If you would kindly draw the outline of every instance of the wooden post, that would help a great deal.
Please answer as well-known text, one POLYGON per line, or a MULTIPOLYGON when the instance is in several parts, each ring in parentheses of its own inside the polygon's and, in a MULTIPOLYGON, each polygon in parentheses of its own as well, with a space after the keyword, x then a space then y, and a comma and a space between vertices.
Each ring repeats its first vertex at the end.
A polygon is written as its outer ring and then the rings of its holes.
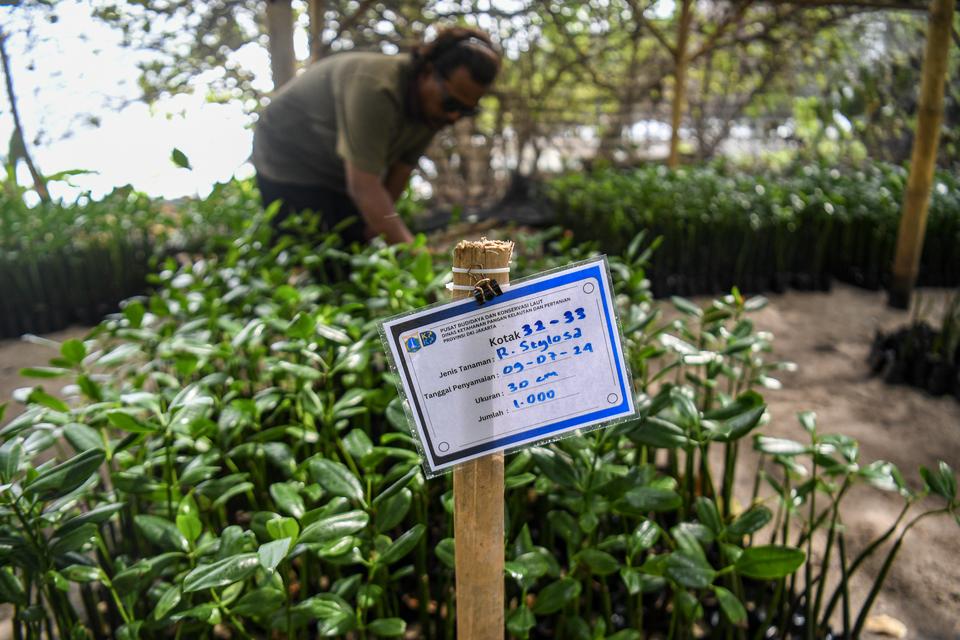
MULTIPOLYGON (((454 469, 454 520, 457 639, 462 640, 503 640, 504 634, 504 453, 497 453, 461 464, 454 469)), ((454 248, 453 265, 464 269, 509 267, 513 246, 512 242, 482 240, 476 242, 462 241, 454 248)), ((472 286, 477 278, 470 274, 453 273, 453 283, 472 286)), ((495 274, 495 279, 502 284, 509 282, 509 274, 495 274)), ((470 297, 470 292, 453 290, 453 298, 470 297)))
POLYGON ((907 310, 918 272, 923 246, 930 195, 943 115, 944 84, 949 62, 950 42, 955 0, 934 0, 930 6, 927 39, 923 65, 923 74, 918 107, 918 118, 912 153, 911 164, 898 234, 892 281, 888 298, 889 306, 907 310))

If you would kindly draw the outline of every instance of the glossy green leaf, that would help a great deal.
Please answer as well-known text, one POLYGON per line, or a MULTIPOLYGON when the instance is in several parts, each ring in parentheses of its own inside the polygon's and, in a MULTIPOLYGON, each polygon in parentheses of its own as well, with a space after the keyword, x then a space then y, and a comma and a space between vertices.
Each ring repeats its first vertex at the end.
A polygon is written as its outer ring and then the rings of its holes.
POLYGON ((337 496, 342 496, 361 504, 365 504, 363 487, 351 470, 345 465, 339 462, 323 458, 313 458, 309 464, 309 471, 314 481, 319 483, 328 493, 337 496))
POLYGON ((298 519, 302 518, 306 511, 304 502, 296 486, 292 483, 275 483, 270 485, 269 490, 270 495, 273 499, 279 511, 298 519))
POLYGON ((444 538, 435 546, 435 554, 448 569, 455 569, 455 543, 453 538, 444 538))
POLYGON ((352 534, 364 528, 369 523, 369 516, 364 512, 355 510, 325 518, 311 524, 302 530, 298 543, 320 543, 352 534))
POLYGON ((378 559, 381 564, 388 565, 398 561, 408 554, 416 545, 426 530, 426 525, 418 523, 391 543, 383 552, 378 559))
POLYGON ((294 519, 289 517, 277 517, 267 521, 265 525, 267 531, 273 540, 285 538, 297 539, 300 531, 299 523, 294 519))
POLYGON ((675 551, 667 556, 665 571, 665 575, 684 587, 699 589, 705 588, 711 584, 717 573, 703 556, 691 555, 675 551))
POLYGON ((142 422, 126 412, 120 411, 114 411, 107 414, 108 419, 113 426, 122 430, 132 433, 153 433, 158 430, 156 426, 142 422))
POLYGON ((506 613, 506 629, 512 634, 522 638, 526 638, 530 630, 536 626, 536 619, 532 611, 524 604, 506 613))
POLYGON ((801 549, 772 545, 746 548, 736 562, 735 569, 741 575, 752 578, 763 580, 777 579, 791 574, 801 566, 805 559, 805 554, 801 549))
POLYGON ((394 637, 403 635, 406 630, 406 622, 400 618, 380 618, 372 622, 367 625, 367 631, 378 637, 394 637))
POLYGON ((573 488, 577 486, 578 482, 577 474, 571 460, 564 454, 550 448, 534 447, 529 450, 538 468, 554 482, 564 487, 573 488))
POLYGON ((408 489, 404 488, 400 492, 384 501, 379 504, 374 517, 374 525, 377 530, 381 532, 389 531, 400 524, 406 516, 410 509, 413 499, 413 493, 408 489))
POLYGON ((759 451, 768 454, 775 455, 790 456, 803 454, 808 451, 808 447, 798 442, 787 439, 757 435, 754 440, 754 448, 759 451))
POLYGON ((9 441, 0 446, 0 483, 5 483, 9 482, 14 478, 18 471, 23 452, 23 447, 21 439, 17 438, 9 441))
POLYGON ((182 598, 182 591, 180 586, 176 585, 170 585, 160 598, 153 612, 152 616, 154 620, 161 620, 165 618, 169 612, 173 610, 180 602, 182 598))
POLYGON ((694 507, 698 518, 702 524, 709 528, 714 535, 718 535, 723 528, 723 523, 716 505, 712 499, 701 496, 695 500, 694 507))
POLYGON ((293 541, 291 538, 283 538, 269 542, 260 546, 258 552, 258 556, 260 564, 264 569, 270 572, 274 571, 279 564, 286 556, 290 548, 293 541))
POLYGON ((663 512, 675 510, 682 504, 681 496, 676 491, 654 487, 637 487, 627 492, 624 496, 625 501, 635 510, 639 512, 663 512))
POLYGON ((257 553, 245 553, 226 558, 215 563, 201 565, 192 570, 184 577, 183 590, 187 593, 225 586, 245 579, 253 574, 261 564, 257 553))
POLYGON ((72 373, 73 372, 69 369, 58 367, 29 367, 25 368, 21 368, 18 372, 20 376, 32 378, 40 378, 44 379, 55 378, 72 373))
POLYGON ((47 393, 40 388, 36 388, 28 394, 27 403, 32 404, 37 404, 54 410, 63 413, 68 413, 70 410, 69 406, 61 400, 47 393))
POLYGON ((726 533, 726 537, 734 541, 743 536, 756 532, 766 525, 772 518, 772 512, 767 507, 760 505, 755 505, 738 516, 727 528, 726 533))
POLYGON ((745 608, 738 598, 726 588, 714 585, 712 588, 720 604, 722 611, 730 622, 735 625, 739 625, 747 620, 747 614, 745 608))
POLYGON ((66 359, 75 364, 80 364, 87 354, 87 350, 83 342, 78 339, 70 339, 61 344, 60 352, 66 359))
POLYGON ((152 543, 164 549, 187 552, 190 548, 189 541, 175 524, 161 517, 145 514, 138 514, 134 518, 138 530, 152 543))
POLYGON ((578 597, 581 591, 581 585, 579 581, 569 577, 565 577, 551 583, 538 593, 533 608, 533 612, 538 615, 548 615, 557 612, 569 602, 578 597))
POLYGON ((67 461, 43 472, 24 488, 24 495, 30 497, 34 496, 47 499, 66 495, 76 489, 87 481, 95 474, 105 458, 104 452, 99 449, 92 449, 81 453, 67 461))
POLYGON ((591 573, 603 576, 611 574, 617 571, 620 567, 620 563, 611 554, 595 549, 587 549, 581 550, 574 558, 588 567, 591 573))
POLYGON ((72 582, 83 583, 87 583, 101 580, 103 576, 100 567, 78 564, 74 564, 64 568, 60 572, 66 579, 72 582))

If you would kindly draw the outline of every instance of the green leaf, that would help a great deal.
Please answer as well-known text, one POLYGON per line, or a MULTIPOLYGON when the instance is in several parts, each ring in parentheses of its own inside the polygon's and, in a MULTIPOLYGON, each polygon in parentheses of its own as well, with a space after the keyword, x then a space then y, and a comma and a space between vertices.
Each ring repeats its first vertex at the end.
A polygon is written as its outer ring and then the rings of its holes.
POLYGON ((945 462, 939 461, 939 468, 937 472, 932 472, 924 466, 920 466, 920 473, 923 480, 926 485, 931 492, 946 499, 948 502, 952 502, 956 499, 957 489, 957 482, 952 470, 945 462))
POLYGON ((226 558, 215 563, 198 566, 184 577, 183 588, 186 593, 225 586, 245 579, 254 573, 260 565, 258 554, 254 553, 245 553, 226 558))
POLYGON ((698 306, 688 299, 677 296, 672 296, 671 300, 677 310, 685 314, 694 317, 700 317, 703 315, 703 311, 698 306))
POLYGON ((70 410, 68 405, 58 398, 48 394, 38 387, 31 392, 27 399, 27 404, 38 404, 62 413, 68 413, 70 410))
POLYGON ((805 411, 797 414, 798 419, 802 426, 809 434, 816 434, 816 413, 812 411, 805 411))
POLYGON ((70 552, 79 550, 81 547, 89 542, 96 536, 98 529, 97 525, 92 523, 86 523, 64 532, 59 536, 53 539, 50 548, 50 554, 57 556, 70 552))
POLYGON ((635 554, 639 551, 651 548, 657 541, 661 533, 660 527, 652 520, 643 520, 637 527, 631 536, 630 542, 631 542, 632 553, 635 554))
POLYGON ((581 585, 579 581, 570 577, 564 577, 552 583, 539 592, 532 611, 538 615, 548 615, 557 612, 569 602, 578 597, 581 591, 581 585))
POLYGON ((388 499, 380 503, 374 517, 374 525, 377 531, 384 532, 389 531, 401 523, 408 513, 412 503, 413 495, 409 489, 403 488, 400 492, 388 499))
POLYGON ((25 592, 22 587, 20 582, 9 568, 5 567, 0 567, 0 602, 11 603, 20 606, 24 606, 27 602, 25 592))
POLYGON ((184 515, 176 515, 176 527, 190 543, 198 539, 202 532, 202 524, 200 520, 194 513, 184 515))
POLYGON ((588 549, 581 550, 574 558, 579 562, 583 562, 590 570, 592 574, 604 576, 615 572, 620 568, 620 564, 611 554, 595 549, 588 549))
POLYGON ((173 148, 171 155, 171 159, 174 164, 179 167, 185 169, 192 170, 188 157, 178 148, 173 148))
POLYGON ((733 442, 745 436, 759 424, 766 410, 766 405, 760 405, 728 419, 721 423, 710 434, 711 439, 721 442, 733 442))
POLYGON ((0 446, 0 483, 8 483, 14 478, 18 471, 23 451, 22 441, 18 438, 9 441, 0 446))
POLYGON ((364 528, 369 522, 369 515, 362 511, 355 510, 322 519, 307 526, 302 532, 298 542, 303 544, 324 542, 352 534, 364 528))
POLYGON ((628 591, 632 595, 636 595, 640 593, 650 593, 662 590, 666 586, 667 582, 663 577, 642 573, 638 568, 622 567, 620 573, 621 577, 628 591))
POLYGON ((101 436, 100 432, 85 424, 79 423, 69 423, 63 428, 62 433, 64 437, 78 453, 89 450, 104 447, 104 440, 101 436))
POLYGON ((571 460, 565 455, 553 449, 541 447, 535 447, 530 449, 533 459, 540 470, 555 483, 568 488, 575 488, 578 483, 577 474, 571 460))
POLYGON ((99 524, 106 521, 114 514, 120 511, 126 506, 126 502, 120 502, 116 503, 110 503, 101 505, 74 517, 64 522, 54 534, 54 536, 61 536, 71 530, 79 527, 86 523, 90 523, 99 524))
POLYGON ((747 577, 763 580, 778 579, 791 574, 801 566, 805 559, 805 554, 801 549, 772 545, 746 548, 735 564, 735 570, 740 574, 747 577))
POLYGON ((650 417, 642 421, 641 426, 629 435, 631 439, 640 444, 654 447, 672 449, 677 448, 688 449, 693 443, 686 435, 682 427, 657 417, 650 417))
POLYGON ((161 517, 144 514, 139 514, 134 517, 135 524, 142 534, 152 543, 164 549, 188 552, 190 548, 189 541, 175 524, 161 517))
POLYGON ((165 591, 159 600, 153 612, 152 616, 154 620, 161 620, 178 605, 182 598, 182 591, 180 586, 176 585, 172 585, 165 591))
POLYGON ((260 546, 258 550, 258 556, 260 564, 263 568, 269 572, 273 572, 279 564, 286 556, 293 542, 292 538, 284 538, 268 542, 260 546))
POLYGON ((716 572, 704 558, 674 551, 667 556, 665 572, 667 576, 684 587, 699 589, 708 587, 716 576, 716 572))
POLYGON ((367 631, 379 637, 391 637, 400 636, 404 634, 406 630, 406 622, 400 618, 381 618, 374 621, 367 625, 367 631))
POLYGON ((743 605, 737 597, 726 588, 719 586, 713 586, 712 588, 719 601, 722 610, 729 621, 735 625, 739 625, 746 620, 747 614, 743 605))
POLYGON ((444 538, 435 546, 435 553, 438 559, 447 567, 451 569, 455 569, 455 542, 453 538, 444 538))
POLYGON ((647 486, 634 488, 624 494, 624 500, 634 509, 639 512, 663 512, 676 510, 682 503, 682 498, 677 492, 667 489, 647 486))
POLYGON ((63 569, 60 573, 69 581, 80 583, 86 583, 101 580, 102 576, 101 568, 95 566, 91 566, 79 564, 74 564, 63 569))
POLYGON ((543 554, 538 551, 532 551, 523 554, 511 561, 505 563, 505 569, 510 576, 519 581, 536 579, 545 575, 549 572, 550 566, 543 554))
POLYGON ((748 535, 757 531, 767 524, 772 518, 772 513, 769 508, 761 505, 755 505, 742 514, 731 524, 727 528, 726 533, 726 537, 732 540, 736 540, 743 536, 748 535))
POLYGON ((63 463, 41 473, 28 485, 24 489, 24 496, 36 496, 46 499, 65 496, 85 483, 95 474, 105 458, 104 452, 99 449, 90 449, 63 463))
POLYGON ((302 518, 306 511, 304 502, 296 486, 292 483, 275 483, 269 486, 269 492, 276 504, 279 511, 283 512, 297 519, 302 518))
POLYGON ((285 601, 284 593, 275 587, 264 587, 246 593, 235 605, 231 606, 231 611, 236 615, 244 617, 263 618, 280 609, 285 601))
POLYGON ((566 541, 568 545, 575 548, 579 546, 582 536, 578 525, 575 519, 567 511, 553 510, 547 513, 547 520, 556 532, 566 541))
POLYGON ((761 452, 773 455, 793 456, 806 453, 808 449, 805 445, 791 440, 759 435, 754 437, 754 448, 761 452))
POLYGON ((701 496, 696 499, 695 504, 695 509, 698 518, 702 524, 709 528, 714 535, 718 535, 723 528, 723 523, 716 505, 711 499, 701 496))
POLYGON ((365 505, 363 488, 360 482, 347 466, 339 462, 323 458, 313 458, 309 464, 310 474, 314 481, 319 483, 326 491, 333 495, 345 497, 358 503, 365 505))
POLYGON ((266 521, 266 529, 272 539, 277 540, 283 538, 290 538, 296 540, 299 534, 300 528, 298 523, 295 519, 287 517, 280 517, 266 521))
POLYGON ((156 426, 143 423, 126 412, 120 411, 114 411, 107 414, 107 418, 113 426, 122 430, 132 433, 155 433, 158 429, 156 426))
POLYGON ((381 564, 388 565, 400 560, 412 550, 423 535, 426 530, 425 524, 418 523, 394 541, 390 545, 380 556, 378 560, 381 564))
POLYGON ((399 492, 414 480, 413 479, 419 474, 419 467, 414 466, 403 476, 375 497, 373 501, 373 508, 378 510, 383 502, 399 492))
POLYGON ((509 633, 524 638, 528 637, 529 630, 536 626, 536 619, 532 611, 524 604, 517 608, 509 611, 506 617, 506 626, 509 633))
POLYGON ((64 358, 75 364, 79 365, 86 356, 87 354, 87 350, 83 342, 78 339, 69 339, 62 344, 60 351, 64 358))
POLYGON ((24 377, 50 379, 60 377, 73 372, 69 369, 54 367, 28 367, 19 369, 19 375, 24 377))

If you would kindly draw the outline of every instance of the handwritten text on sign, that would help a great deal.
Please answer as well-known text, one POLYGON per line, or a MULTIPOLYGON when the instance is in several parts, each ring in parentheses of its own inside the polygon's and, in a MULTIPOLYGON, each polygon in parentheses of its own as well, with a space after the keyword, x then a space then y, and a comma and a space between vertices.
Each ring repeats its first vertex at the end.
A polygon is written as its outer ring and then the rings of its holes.
POLYGON ((574 430, 628 417, 635 413, 628 371, 624 360, 605 258, 601 258, 513 284, 500 296, 480 306, 472 298, 429 308, 383 322, 382 328, 386 345, 396 365, 424 454, 427 471, 435 472, 472 458, 562 435, 574 430))

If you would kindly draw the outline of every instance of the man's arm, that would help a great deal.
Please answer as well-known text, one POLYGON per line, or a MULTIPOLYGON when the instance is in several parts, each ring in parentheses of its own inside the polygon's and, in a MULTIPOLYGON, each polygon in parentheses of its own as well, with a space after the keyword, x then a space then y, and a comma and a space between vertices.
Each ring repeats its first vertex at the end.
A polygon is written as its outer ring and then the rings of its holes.
POLYGON ((399 162, 390 167, 384 180, 384 184, 394 204, 398 201, 406 187, 410 177, 415 166, 399 162))
POLYGON ((382 183, 378 175, 358 169, 352 162, 345 161, 346 178, 348 194, 360 212, 369 231, 375 235, 384 234, 390 244, 413 242, 413 236, 400 217, 396 214, 393 204, 395 200, 387 185, 393 185, 390 179, 394 171, 393 166, 388 174, 386 184, 382 183))

